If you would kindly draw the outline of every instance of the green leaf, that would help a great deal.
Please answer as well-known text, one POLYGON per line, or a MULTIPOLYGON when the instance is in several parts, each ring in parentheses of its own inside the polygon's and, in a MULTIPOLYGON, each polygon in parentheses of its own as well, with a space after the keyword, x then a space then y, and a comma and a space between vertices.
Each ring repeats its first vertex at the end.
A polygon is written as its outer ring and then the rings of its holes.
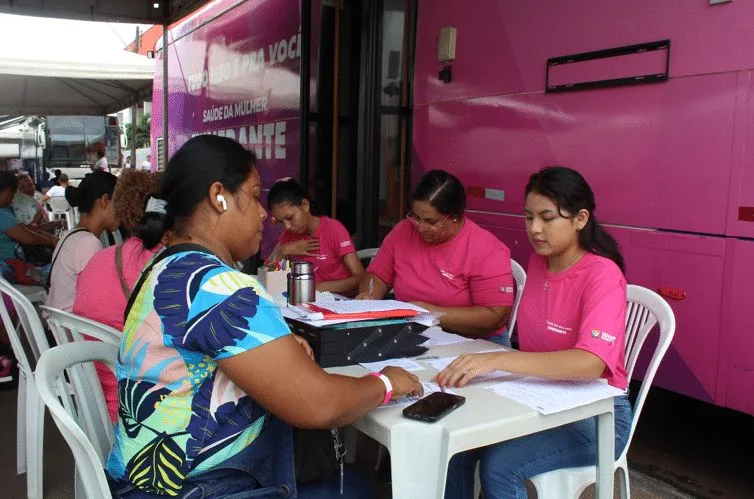
POLYGON ((172 438, 165 433, 161 433, 140 451, 132 457, 127 466, 129 481, 144 491, 172 496, 177 496, 182 487, 185 476, 181 470, 185 457, 185 453, 172 438))

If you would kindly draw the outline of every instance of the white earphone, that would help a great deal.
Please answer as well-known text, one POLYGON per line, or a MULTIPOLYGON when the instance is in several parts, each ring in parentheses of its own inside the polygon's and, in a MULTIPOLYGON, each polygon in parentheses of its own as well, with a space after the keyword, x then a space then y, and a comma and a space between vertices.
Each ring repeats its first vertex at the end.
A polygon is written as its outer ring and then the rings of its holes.
POLYGON ((217 195, 216 199, 222 206, 224 212, 227 211, 227 203, 223 195, 217 195))

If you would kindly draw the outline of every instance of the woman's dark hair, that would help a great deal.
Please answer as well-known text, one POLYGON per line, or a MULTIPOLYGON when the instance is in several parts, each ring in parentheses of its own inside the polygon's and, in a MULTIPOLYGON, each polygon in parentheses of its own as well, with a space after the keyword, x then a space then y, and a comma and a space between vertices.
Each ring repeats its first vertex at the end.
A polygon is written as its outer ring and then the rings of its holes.
POLYGON ((306 189, 302 186, 294 179, 289 178, 284 180, 279 180, 274 183, 269 192, 267 198, 267 205, 268 209, 272 209, 272 207, 281 204, 290 204, 294 206, 300 206, 304 199, 311 203, 311 199, 306 189))
POLYGON ((68 186, 65 191, 65 198, 72 207, 78 207, 80 212, 87 213, 91 211, 96 201, 105 195, 112 197, 115 187, 118 178, 109 173, 97 171, 86 175, 79 184, 78 187, 68 186))
POLYGON ((542 195, 550 199, 557 205, 560 216, 571 218, 584 208, 590 213, 586 226, 579 232, 579 243, 585 250, 612 260, 625 274, 625 263, 615 239, 606 232, 597 221, 595 214, 596 205, 593 191, 582 175, 578 172, 566 167, 556 166, 544 168, 531 176, 525 190, 526 195, 532 192, 542 195), (561 210, 565 211, 570 215, 565 215, 561 210))
POLYGON ((424 175, 420 180, 412 195, 412 201, 426 201, 442 215, 451 215, 460 217, 464 214, 466 206, 466 197, 464 188, 460 181, 453 175, 443 170, 431 170, 424 175))
POLYGON ((0 171, 0 191, 8 189, 17 189, 18 185, 18 178, 12 172, 6 171, 0 171))
POLYGON ((180 233, 186 220, 191 216, 195 209, 207 195, 212 184, 219 181, 231 194, 236 192, 256 166, 256 158, 253 152, 245 149, 237 142, 228 138, 212 135, 199 135, 188 140, 170 159, 160 182, 158 197, 167 203, 165 208, 166 214, 147 212, 136 228, 136 235, 143 241, 145 248, 151 249, 160 244, 165 232, 172 229, 180 233))

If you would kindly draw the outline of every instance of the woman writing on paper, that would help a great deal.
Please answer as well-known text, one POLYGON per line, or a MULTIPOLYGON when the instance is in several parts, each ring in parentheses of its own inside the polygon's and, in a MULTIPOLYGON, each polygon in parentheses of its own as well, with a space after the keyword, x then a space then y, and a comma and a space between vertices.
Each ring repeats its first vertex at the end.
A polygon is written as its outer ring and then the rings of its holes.
POLYGON ((509 339, 505 331, 513 302, 514 294, 509 249, 493 235, 464 216, 466 201, 464 188, 458 179, 445 171, 432 170, 421 179, 412 196, 412 211, 387 236, 360 283, 358 299, 381 299, 392 287, 396 299, 413 303, 433 312, 443 312, 439 322, 443 328, 471 337, 481 337, 504 343, 509 339))
MULTIPOLYGON (((535 251, 529 262, 526 284, 518 310, 517 325, 521 352, 513 351, 462 355, 436 377, 441 386, 461 387, 476 376, 496 370, 561 380, 585 380, 603 378, 611 385, 621 389, 627 386, 624 356, 626 300, 626 282, 623 275, 624 263, 615 240, 602 229, 594 216, 595 202, 591 188, 578 172, 564 167, 550 167, 532 175, 526 187, 525 216, 528 236, 535 251)), ((449 464, 446 498, 471 499, 473 495, 473 475, 476 462, 480 460, 480 475, 485 498, 527 498, 524 479, 555 469, 593 465, 596 461, 596 425, 593 418, 456 455, 449 464)), ((615 398, 615 451, 617 457, 626 445, 631 423, 631 408, 626 395, 615 398)))
MULTIPOLYGON (((160 183, 159 196, 165 203, 163 213, 151 213, 150 221, 137 231, 147 250, 166 240, 167 248, 150 263, 133 289, 117 363, 119 394, 118 424, 107 467, 114 498, 180 497, 296 497, 290 424, 302 428, 330 428, 349 424, 390 399, 423 391, 417 377, 401 369, 389 367, 378 373, 357 378, 327 373, 314 363, 306 341, 290 333, 277 305, 256 279, 234 269, 233 262, 247 259, 259 249, 266 212, 260 203, 261 181, 254 154, 229 138, 202 134, 187 141, 170 160, 160 183)), ((365 497, 363 491, 351 496, 321 493, 315 497, 365 497)), ((313 497, 300 489, 298 499, 313 497)))
POLYGON ((273 258, 282 258, 308 261, 313 264, 317 291, 331 292, 351 297, 355 295, 361 278, 364 273, 363 265, 357 256, 349 234, 345 227, 338 221, 325 216, 317 216, 312 213, 312 203, 306 190, 292 178, 276 182, 270 190, 267 200, 268 209, 276 222, 282 224, 285 230, 273 252, 273 258))

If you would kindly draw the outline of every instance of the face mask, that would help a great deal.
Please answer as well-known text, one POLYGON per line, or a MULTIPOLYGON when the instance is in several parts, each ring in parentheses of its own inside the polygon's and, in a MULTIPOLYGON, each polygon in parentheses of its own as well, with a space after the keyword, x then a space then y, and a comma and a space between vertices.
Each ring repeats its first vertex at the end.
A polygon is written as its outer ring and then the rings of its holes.
POLYGON ((456 235, 458 230, 458 222, 449 220, 438 229, 433 229, 423 225, 417 225, 417 228, 420 234, 425 241, 430 244, 440 244, 448 241, 456 235))

